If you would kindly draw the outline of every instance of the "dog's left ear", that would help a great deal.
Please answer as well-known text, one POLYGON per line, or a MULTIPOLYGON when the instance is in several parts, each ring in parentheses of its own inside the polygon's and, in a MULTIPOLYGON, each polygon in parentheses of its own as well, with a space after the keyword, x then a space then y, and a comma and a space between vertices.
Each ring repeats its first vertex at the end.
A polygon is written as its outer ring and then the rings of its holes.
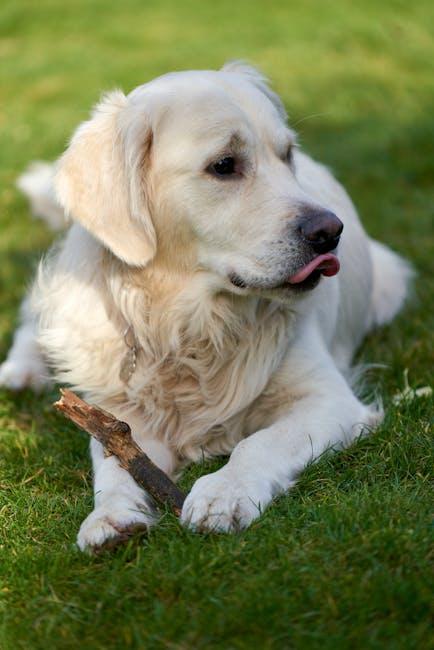
POLYGON ((133 139, 128 132, 128 101, 123 93, 116 91, 107 95, 95 109, 90 120, 82 124, 75 133, 67 150, 59 160, 55 183, 58 200, 68 215, 79 222, 118 257, 129 265, 144 266, 154 257, 156 250, 156 236, 146 198, 144 175, 148 151, 151 145, 151 130, 144 115, 140 119, 140 130, 136 128, 133 139))
POLYGON ((283 121, 287 122, 287 114, 284 106, 280 98, 270 87, 267 78, 255 67, 242 61, 237 60, 227 62, 221 69, 222 72, 227 72, 239 75, 243 77, 249 81, 269 99, 276 109, 283 121))

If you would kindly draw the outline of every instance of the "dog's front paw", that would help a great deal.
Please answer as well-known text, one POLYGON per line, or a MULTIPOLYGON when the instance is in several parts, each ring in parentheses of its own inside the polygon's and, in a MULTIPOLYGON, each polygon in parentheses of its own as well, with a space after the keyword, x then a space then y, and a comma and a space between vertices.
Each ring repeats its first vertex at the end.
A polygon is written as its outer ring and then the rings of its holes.
POLYGON ((258 517, 271 499, 270 489, 252 479, 244 481, 233 475, 227 466, 214 473, 202 477, 196 481, 184 504, 181 516, 182 523, 196 531, 228 532, 237 531, 247 527, 252 521, 258 517))
POLYGON ((0 385, 12 390, 21 390, 28 387, 37 392, 41 391, 45 386, 50 384, 49 375, 48 371, 44 363, 40 358, 28 359, 12 359, 7 360, 0 365, 0 385))
POLYGON ((83 522, 80 528, 77 539, 77 544, 81 551, 96 552, 102 549, 112 548, 126 541, 133 535, 138 532, 147 530, 153 524, 155 520, 154 516, 149 511, 145 511, 131 503, 131 507, 125 506, 110 507, 110 504, 98 506, 83 522))

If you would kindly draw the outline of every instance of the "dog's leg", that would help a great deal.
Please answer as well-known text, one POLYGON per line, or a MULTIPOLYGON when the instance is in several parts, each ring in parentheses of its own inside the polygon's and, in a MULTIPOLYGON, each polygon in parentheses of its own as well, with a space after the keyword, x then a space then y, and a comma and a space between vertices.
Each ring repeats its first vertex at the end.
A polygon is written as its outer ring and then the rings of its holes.
MULTIPOLYGON (((197 480, 185 502, 181 518, 183 523, 196 530, 230 531, 244 528, 257 518, 274 496, 285 491, 294 484, 299 473, 310 462, 316 459, 328 448, 346 446, 368 427, 374 427, 381 419, 382 413, 374 407, 365 406, 357 399, 325 350, 314 346, 310 340, 309 347, 302 346, 292 350, 286 362, 289 389, 287 406, 279 409, 279 414, 274 423, 244 439, 235 448, 228 463, 221 469, 197 480)), ((282 400, 282 389, 277 393, 282 400)))
MULTIPOLYGON (((105 457, 102 445, 92 438, 91 445, 91 452, 94 474, 95 508, 82 524, 78 534, 77 543, 80 549, 94 551, 102 547, 113 546, 128 539, 135 531, 148 529, 156 521, 157 516, 151 505, 150 500, 145 491, 138 486, 129 473, 124 470, 114 456, 105 457)), ((173 456, 163 443, 157 440, 136 435, 135 418, 124 417, 129 423, 136 441, 158 467, 169 474, 173 471, 173 456)))
POLYGON ((21 323, 14 335, 13 345, 9 351, 7 358, 0 366, 0 385, 13 390, 19 390, 29 387, 36 391, 42 390, 46 385, 50 383, 49 372, 36 339, 36 322, 30 310, 28 297, 23 302, 21 308, 21 323))

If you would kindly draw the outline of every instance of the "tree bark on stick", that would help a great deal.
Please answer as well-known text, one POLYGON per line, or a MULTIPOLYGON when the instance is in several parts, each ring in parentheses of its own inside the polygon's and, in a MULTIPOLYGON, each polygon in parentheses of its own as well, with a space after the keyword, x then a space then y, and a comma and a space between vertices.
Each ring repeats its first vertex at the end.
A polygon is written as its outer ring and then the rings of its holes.
POLYGON ((133 440, 130 427, 127 423, 116 419, 113 415, 95 406, 89 404, 67 389, 61 389, 61 399, 54 404, 55 408, 82 429, 98 440, 109 453, 117 457, 121 466, 130 473, 134 480, 148 492, 156 502, 163 506, 168 506, 179 517, 185 498, 184 494, 163 471, 158 468, 133 440))

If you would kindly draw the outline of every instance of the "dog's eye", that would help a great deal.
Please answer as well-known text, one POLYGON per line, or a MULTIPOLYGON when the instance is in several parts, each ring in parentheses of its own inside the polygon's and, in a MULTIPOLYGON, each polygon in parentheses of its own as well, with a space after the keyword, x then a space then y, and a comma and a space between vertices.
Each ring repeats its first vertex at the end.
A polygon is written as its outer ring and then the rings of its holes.
POLYGON ((235 165, 235 159, 232 157, 226 157, 214 163, 208 168, 210 172, 219 177, 229 176, 235 174, 236 170, 235 165))

